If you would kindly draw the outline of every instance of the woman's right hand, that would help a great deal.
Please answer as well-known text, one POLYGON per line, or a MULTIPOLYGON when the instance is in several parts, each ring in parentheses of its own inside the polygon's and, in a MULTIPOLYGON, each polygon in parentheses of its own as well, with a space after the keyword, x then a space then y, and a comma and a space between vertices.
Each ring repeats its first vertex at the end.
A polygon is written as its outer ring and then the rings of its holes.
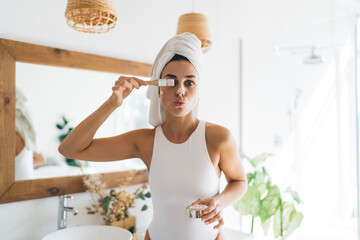
POLYGON ((121 106, 124 99, 131 93, 134 88, 138 89, 142 86, 146 86, 147 85, 146 81, 140 79, 135 77, 120 76, 118 80, 117 80, 112 88, 113 93, 111 97, 110 98, 112 104, 116 107, 117 107, 121 106))

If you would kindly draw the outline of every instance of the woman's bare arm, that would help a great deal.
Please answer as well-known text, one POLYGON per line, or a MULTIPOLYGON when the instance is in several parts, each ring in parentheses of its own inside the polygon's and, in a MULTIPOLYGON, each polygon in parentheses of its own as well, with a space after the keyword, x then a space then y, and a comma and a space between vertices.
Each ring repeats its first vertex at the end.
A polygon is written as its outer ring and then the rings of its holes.
POLYGON ((224 208, 230 205, 244 195, 247 190, 247 180, 245 172, 241 161, 236 143, 229 130, 223 130, 223 138, 224 140, 220 146, 220 159, 219 164, 225 176, 228 183, 224 190, 217 196, 220 198, 224 208))
POLYGON ((94 112, 73 129, 60 145, 58 149, 61 154, 69 158, 93 161, 106 161, 126 159, 139 156, 136 152, 137 148, 135 142, 141 134, 141 131, 135 131, 127 133, 114 137, 98 139, 94 139, 94 135, 98 129, 114 110, 121 106, 124 99, 130 94, 133 89, 146 85, 145 81, 132 77, 120 77, 115 83, 112 96, 107 100, 94 112))
POLYGON ((146 152, 145 147, 152 146, 151 142, 153 139, 154 133, 154 129, 139 129, 122 134, 117 136, 106 138, 93 139, 88 147, 81 151, 73 154, 64 155, 67 157, 80 160, 95 161, 112 161, 128 159, 135 158, 139 158, 145 161, 149 160, 142 154, 146 152))
MULTIPOLYGON (((229 130, 218 125, 212 124, 207 124, 206 135, 207 143, 210 147, 212 154, 211 154, 215 159, 219 159, 218 165, 226 177, 228 183, 224 190, 219 194, 209 198, 200 198, 192 204, 203 204, 209 207, 203 210, 204 215, 201 220, 208 224, 218 221, 219 223, 213 228, 221 228, 224 224, 222 210, 236 201, 247 191, 247 182, 245 173, 241 162, 236 144, 229 130)), ((220 236, 219 234, 219 239, 223 239, 220 236)))

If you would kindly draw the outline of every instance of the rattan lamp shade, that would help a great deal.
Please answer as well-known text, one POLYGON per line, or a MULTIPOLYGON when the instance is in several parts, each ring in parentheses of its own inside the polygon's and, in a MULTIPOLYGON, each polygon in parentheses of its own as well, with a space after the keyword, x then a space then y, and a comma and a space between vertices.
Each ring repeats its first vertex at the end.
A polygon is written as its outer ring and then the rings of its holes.
POLYGON ((209 28, 208 27, 208 22, 207 18, 204 14, 196 13, 189 13, 180 16, 179 19, 178 23, 177 34, 180 34, 184 32, 189 32, 194 34, 201 40, 203 53, 209 50, 211 45, 209 28))
POLYGON ((81 32, 92 33, 103 33, 107 32, 115 27, 116 22, 117 18, 114 5, 114 0, 68 0, 65 16, 68 25, 77 31, 81 32))

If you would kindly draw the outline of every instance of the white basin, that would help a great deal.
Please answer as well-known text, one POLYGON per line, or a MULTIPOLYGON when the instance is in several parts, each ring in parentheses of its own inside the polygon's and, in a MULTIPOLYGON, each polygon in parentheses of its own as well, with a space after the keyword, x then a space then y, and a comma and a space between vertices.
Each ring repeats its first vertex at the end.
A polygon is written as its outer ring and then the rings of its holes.
POLYGON ((60 230, 50 233, 43 237, 42 240, 65 240, 63 239, 70 240, 110 240, 132 240, 133 238, 131 232, 125 229, 117 227, 101 225, 90 225, 86 226, 73 227, 60 230))

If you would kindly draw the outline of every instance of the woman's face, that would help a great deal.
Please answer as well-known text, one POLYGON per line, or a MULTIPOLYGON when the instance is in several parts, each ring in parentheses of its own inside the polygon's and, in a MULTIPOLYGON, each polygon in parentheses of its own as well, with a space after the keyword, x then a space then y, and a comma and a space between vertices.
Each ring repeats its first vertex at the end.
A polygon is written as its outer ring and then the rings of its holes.
POLYGON ((175 86, 171 87, 160 87, 160 92, 159 94, 161 103, 168 113, 178 117, 184 116, 190 113, 194 108, 197 102, 198 98, 198 94, 199 88, 198 83, 198 74, 197 72, 191 63, 185 60, 176 60, 168 63, 162 71, 161 78, 171 79, 175 79, 175 86))

